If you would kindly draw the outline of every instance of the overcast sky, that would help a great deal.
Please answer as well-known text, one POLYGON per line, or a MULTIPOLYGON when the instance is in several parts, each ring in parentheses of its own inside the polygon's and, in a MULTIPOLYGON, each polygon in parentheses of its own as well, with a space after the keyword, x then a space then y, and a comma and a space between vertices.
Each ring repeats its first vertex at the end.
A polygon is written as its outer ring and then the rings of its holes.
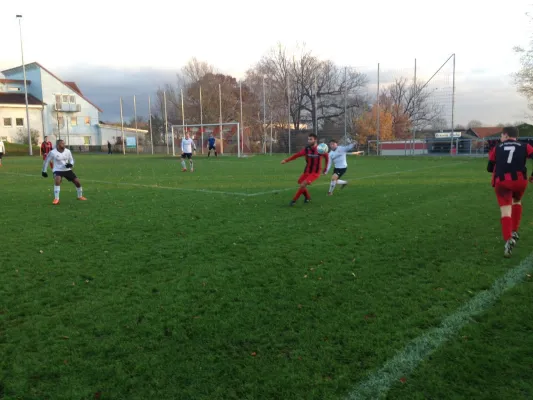
MULTIPOLYGON (((21 0, 2 4, 0 14, 0 40, 2 44, 0 70, 20 65, 20 47, 17 14, 22 14, 25 62, 38 61, 63 79, 76 81, 84 93, 105 110, 100 119, 112 120, 118 117, 118 100, 121 95, 127 100, 125 114, 132 116, 131 106, 133 93, 138 96, 139 115, 146 114, 146 100, 161 84, 174 82, 175 73, 193 56, 213 64, 219 70, 239 78, 271 48, 280 42, 290 48, 301 42, 317 56, 330 59, 339 65, 361 68, 373 75, 379 61, 385 77, 413 76, 415 57, 417 61, 417 76, 421 81, 430 77, 452 53, 456 53, 456 91, 455 122, 465 124, 472 119, 481 120, 486 125, 523 120, 527 112, 527 102, 516 93, 511 74, 519 70, 519 60, 512 50, 515 45, 527 46, 532 32, 530 21, 525 13, 532 10, 528 0, 512 0, 502 3, 473 0, 416 0, 361 2, 350 0, 271 0, 267 2, 228 0, 222 1, 212 0, 177 2, 158 0, 138 2, 92 0, 84 5, 56 0, 21 0)), ((452 70, 450 62, 434 79, 434 87, 441 89, 440 101, 446 102, 450 96, 452 70)))

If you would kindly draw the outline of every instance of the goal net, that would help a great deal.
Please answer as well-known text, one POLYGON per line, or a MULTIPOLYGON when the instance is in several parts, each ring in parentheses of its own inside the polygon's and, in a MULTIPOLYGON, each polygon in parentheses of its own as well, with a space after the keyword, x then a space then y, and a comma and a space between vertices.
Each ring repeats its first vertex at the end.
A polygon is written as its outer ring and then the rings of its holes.
POLYGON ((211 135, 215 138, 215 146, 218 154, 231 154, 240 157, 245 154, 250 152, 250 140, 247 132, 242 132, 239 123, 233 122, 234 123, 210 124, 173 125, 172 124, 173 146, 173 154, 179 153, 181 148, 181 143, 187 132, 196 144, 197 150, 200 154, 206 154, 208 149, 208 140, 211 135))

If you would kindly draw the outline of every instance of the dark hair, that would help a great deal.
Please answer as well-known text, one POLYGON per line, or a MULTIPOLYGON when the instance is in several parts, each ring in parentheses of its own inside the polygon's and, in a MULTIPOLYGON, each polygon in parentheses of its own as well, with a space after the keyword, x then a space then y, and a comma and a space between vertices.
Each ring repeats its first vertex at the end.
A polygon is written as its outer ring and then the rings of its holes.
POLYGON ((512 126, 508 126, 503 128, 502 133, 507 134, 509 137, 516 138, 518 137, 519 131, 517 127, 512 126))
POLYGON ((317 139, 317 135, 313 133, 311 133, 307 136, 310 137, 312 137, 316 139, 317 139))
POLYGON ((60 142, 64 142, 64 140, 63 139, 59 139, 57 140, 56 141, 56 147, 60 142))
POLYGON ((338 143, 335 139, 331 139, 330 141, 329 139, 329 143, 338 143))

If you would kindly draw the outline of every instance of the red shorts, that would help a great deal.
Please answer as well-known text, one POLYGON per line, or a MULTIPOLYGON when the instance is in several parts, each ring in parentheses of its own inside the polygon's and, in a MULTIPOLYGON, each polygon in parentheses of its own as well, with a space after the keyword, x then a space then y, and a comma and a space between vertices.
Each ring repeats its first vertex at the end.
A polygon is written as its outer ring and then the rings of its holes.
POLYGON ((307 182, 309 185, 320 177, 320 173, 304 173, 299 177, 298 182, 298 184, 302 184, 303 182, 307 182))
POLYGON ((512 205, 513 200, 518 201, 522 198, 526 190, 529 181, 522 179, 513 181, 511 180, 501 181, 497 182, 494 188, 497 197, 498 203, 500 207, 504 206, 508 206, 512 205))

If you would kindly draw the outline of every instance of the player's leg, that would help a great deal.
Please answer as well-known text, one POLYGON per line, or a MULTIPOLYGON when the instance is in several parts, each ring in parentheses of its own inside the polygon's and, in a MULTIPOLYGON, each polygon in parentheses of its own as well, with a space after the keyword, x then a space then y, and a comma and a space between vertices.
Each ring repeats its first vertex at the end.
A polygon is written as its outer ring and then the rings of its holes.
POLYGON ((188 155, 189 163, 190 171, 193 172, 194 170, 194 166, 192 156, 192 154, 190 154, 188 155))
POLYGON ((298 180, 299 187, 290 203, 291 206, 293 206, 303 193, 304 196, 307 192, 306 201, 308 196, 307 187, 307 178, 309 174, 305 173, 303 173, 298 180))
POLYGON ((519 235, 518 231, 520 226, 522 214, 522 205, 521 200, 527 188, 527 181, 515 181, 513 183, 514 189, 512 197, 512 233, 512 237, 515 241, 519 240, 519 235))
POLYGON ((500 220, 501 224, 502 235, 505 242, 504 251, 504 257, 510 257, 514 246, 516 242, 512 237, 513 220, 512 219, 512 191, 508 189, 504 183, 498 183, 495 188, 495 190, 499 206, 500 206, 501 218, 500 220))
POLYGON ((87 200, 83 195, 83 191, 79 178, 74 175, 72 181, 76 188, 77 192, 77 199, 80 200, 87 200))
POLYGON ((182 172, 186 172, 187 171, 186 166, 185 160, 186 156, 184 152, 181 156, 181 160, 182 172))
POLYGON ((347 168, 343 168, 338 170, 338 175, 337 184, 341 185, 341 189, 344 189, 348 183, 346 180, 339 179, 346 173, 347 168))
POLYGON ((54 174, 54 199, 53 204, 55 205, 59 204, 60 192, 60 187, 62 179, 61 175, 57 174, 54 174))
POLYGON ((336 185, 339 178, 338 174, 334 171, 334 172, 331 178, 330 185, 328 193, 328 195, 332 195, 336 185))
POLYGON ((0 153, 0 168, 2 165, 3 153, 4 152, 0 153))

